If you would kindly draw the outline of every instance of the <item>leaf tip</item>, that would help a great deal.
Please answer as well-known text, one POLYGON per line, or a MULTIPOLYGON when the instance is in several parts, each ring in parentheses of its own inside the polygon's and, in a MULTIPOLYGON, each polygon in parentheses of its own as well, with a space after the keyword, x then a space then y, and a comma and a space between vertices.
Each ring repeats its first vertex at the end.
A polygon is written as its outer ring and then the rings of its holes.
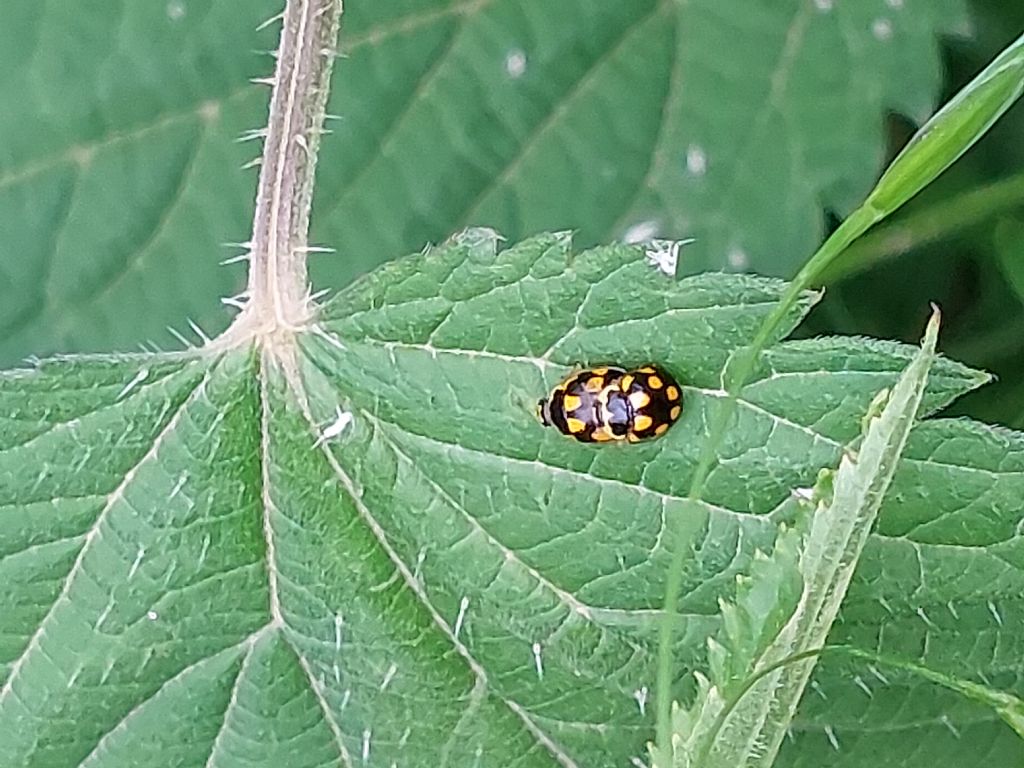
POLYGON ((934 358, 936 349, 939 331, 941 325, 942 315, 940 307, 934 302, 931 303, 931 314, 928 321, 922 343, 922 351, 928 359, 934 358))

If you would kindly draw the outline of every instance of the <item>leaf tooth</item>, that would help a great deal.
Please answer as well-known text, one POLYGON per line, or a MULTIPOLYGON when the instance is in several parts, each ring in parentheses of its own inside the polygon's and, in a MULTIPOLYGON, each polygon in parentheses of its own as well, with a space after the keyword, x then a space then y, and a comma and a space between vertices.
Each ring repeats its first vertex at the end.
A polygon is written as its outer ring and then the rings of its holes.
POLYGON ((720 683, 726 683, 729 677, 728 672, 729 651, 717 640, 713 637, 708 637, 706 642, 709 664, 713 678, 720 683))

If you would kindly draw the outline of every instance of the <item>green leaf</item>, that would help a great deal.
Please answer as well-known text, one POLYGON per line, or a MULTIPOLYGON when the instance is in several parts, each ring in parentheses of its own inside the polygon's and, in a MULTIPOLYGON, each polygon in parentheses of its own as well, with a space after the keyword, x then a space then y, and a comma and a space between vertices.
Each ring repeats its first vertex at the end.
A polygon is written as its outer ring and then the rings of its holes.
POLYGON ((87 7, 29 3, 10 10, 0 28, 0 106, 0 231, 0 360, 9 365, 26 356, 64 350, 133 350, 141 342, 173 343, 165 326, 184 328, 190 316, 213 332, 226 323, 219 298, 236 294, 245 281, 241 267, 222 268, 218 263, 233 254, 221 243, 246 239, 251 226, 253 174, 239 169, 256 155, 255 145, 236 142, 239 135, 266 122, 266 93, 248 80, 271 70, 272 60, 256 51, 273 49, 275 31, 254 32, 258 24, 281 8, 276 0, 196 3, 175 1, 118 5, 94 2, 87 7))
MULTIPOLYGON (((960 419, 921 422, 912 432, 872 538, 868 542, 829 643, 913 662, 947 676, 977 681, 1022 696, 1019 671, 1024 639, 1019 629, 1024 616, 1024 562, 1020 557, 1021 495, 1024 491, 1024 436, 960 419)), ((1018 765, 1021 743, 996 712, 921 678, 865 661, 853 662, 825 655, 816 669, 811 692, 803 699, 792 734, 778 759, 781 765, 809 768, 837 762, 841 765, 924 766, 943 761, 957 765, 1018 765)))
MULTIPOLYGON (((864 438, 853 456, 844 456, 835 474, 817 485, 819 499, 799 559, 804 592, 796 612, 759 660, 759 670, 789 658, 822 647, 836 619, 851 580, 891 482, 921 404, 927 379, 935 358, 939 319, 937 311, 929 323, 922 348, 887 395, 883 409, 878 398, 873 401, 864 438), (874 417, 870 415, 875 408, 882 408, 874 417)), ((722 765, 734 765, 737 758, 753 765, 772 766, 816 662, 814 657, 783 666, 757 683, 726 720, 720 737, 708 753, 722 765)))
POLYGON ((799 514, 797 531, 781 533, 772 557, 755 559, 748 585, 741 584, 736 605, 722 605, 723 630, 720 638, 709 643, 710 678, 698 678, 698 694, 689 709, 678 709, 673 716, 672 751, 652 750, 655 765, 685 768, 773 764, 823 644, 833 624, 878 513, 923 398, 927 378, 934 361, 938 329, 937 311, 927 329, 923 347, 891 390, 882 390, 873 400, 864 417, 864 439, 855 456, 845 455, 835 472, 823 470, 810 496, 814 512, 799 514))
MULTIPOLYGON (((708 640, 709 677, 696 673, 697 689, 691 705, 684 708, 675 703, 672 715, 671 749, 666 753, 651 745, 652 766, 705 766, 728 718, 735 710, 758 677, 766 673, 758 668, 760 661, 797 610, 804 589, 800 569, 800 553, 808 515, 799 513, 798 529, 783 528, 777 538, 771 556, 756 551, 748 574, 737 578, 737 595, 734 603, 721 602, 722 626, 717 636, 708 640)), ((752 740, 761 736, 755 729, 748 734, 752 740)), ((733 746, 734 760, 741 760, 744 755, 734 756, 738 750, 733 746)))
MULTIPOLYGON (((835 466, 878 390, 893 386, 913 349, 840 339, 774 343, 741 399, 702 502, 685 501, 688 484, 728 358, 750 341, 787 286, 777 281, 712 273, 674 281, 649 266, 641 250, 617 245, 573 255, 566 235, 542 236, 499 251, 494 233, 476 230, 443 247, 387 265, 333 299, 292 358, 280 358, 274 347, 212 345, 186 354, 56 359, 0 376, 0 692, 0 766, 240 765, 364 763, 369 766, 620 765, 642 757, 653 734, 652 689, 665 569, 677 546, 688 550, 675 636, 677 657, 687 670, 704 664, 706 639, 719 631, 718 600, 729 599, 757 549, 770 550, 792 489, 811 485, 821 467, 835 466), (685 385, 685 415, 662 440, 634 446, 587 446, 541 427, 532 412, 536 400, 577 362, 649 360, 665 364, 685 385), (661 538, 667 520, 684 522, 673 541, 661 538)), ((999 677, 1024 655, 1016 652, 1024 574, 1014 555, 1023 438, 962 422, 938 422, 911 443, 844 608, 845 645, 887 652, 970 678, 999 677), (930 622, 949 629, 921 646, 920 600, 930 622), (976 599, 981 583, 988 587, 1002 624, 976 599), (979 651, 979 635, 996 643, 992 655, 979 651), (962 621, 937 612, 951 600, 962 621), (892 634, 892 623, 911 624, 903 636, 892 634)), ((986 378, 940 358, 924 400, 928 411, 940 407, 986 378)), ((823 663, 817 675, 835 718, 851 717, 865 694, 823 663)), ((994 716, 984 725, 995 768, 1014 765, 1015 735, 994 716)), ((913 732, 932 701, 918 689, 900 717, 913 732)), ((793 765, 817 755, 819 730, 798 735, 793 765)), ((954 728, 976 728, 977 711, 950 709, 954 728)), ((815 298, 807 294, 780 333, 796 324, 815 298)), ((687 696, 690 677, 680 675, 676 698, 687 696)), ((800 715, 815 729, 819 711, 800 715)))
POLYGON ((997 712, 1018 735, 1024 738, 1024 701, 1017 697, 968 680, 935 672, 923 666, 896 659, 885 658, 878 655, 841 647, 834 647, 823 650, 849 653, 851 656, 911 672, 987 706, 997 712))
MULTIPOLYGON (((330 111, 340 116, 325 140, 313 237, 341 253, 313 264, 318 284, 339 286, 391 257, 473 223, 497 226, 516 238, 548 228, 573 228, 588 243, 654 233, 698 237, 682 259, 687 273, 710 267, 790 274, 824 233, 822 207, 848 212, 869 187, 884 158, 883 115, 893 108, 922 122, 934 107, 941 79, 936 35, 967 29, 962 0, 933 0, 896 7, 792 0, 757 5, 732 1, 597 3, 588 2, 440 0, 384 3, 349 2, 330 111)), ((211 334, 227 323, 219 302, 243 287, 241 266, 217 266, 235 253, 219 244, 248 239, 252 207, 252 172, 239 170, 258 150, 236 138, 266 123, 266 92, 248 81, 271 71, 272 32, 254 30, 281 8, 279 0, 173 1, 119 5, 24 4, 6 13, 0 34, 0 224, 0 361, 11 364, 30 354, 134 349, 138 343, 176 344, 165 327, 184 330, 190 317, 211 334)))

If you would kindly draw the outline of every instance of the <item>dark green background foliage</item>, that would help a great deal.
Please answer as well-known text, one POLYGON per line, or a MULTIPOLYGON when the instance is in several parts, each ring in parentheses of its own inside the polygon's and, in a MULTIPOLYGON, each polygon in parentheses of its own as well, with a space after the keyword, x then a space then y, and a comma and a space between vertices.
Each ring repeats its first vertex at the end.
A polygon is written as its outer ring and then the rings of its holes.
MULTIPOLYGON (((907 132, 1024 26, 1024 10, 999 0, 900 0, 740 2, 692 1, 405 0, 387 3, 350 2, 330 108, 339 117, 325 143, 313 238, 340 251, 317 259, 313 272, 319 287, 340 287, 353 276, 468 224, 495 226, 513 240, 540 230, 576 228, 579 246, 630 236, 698 237, 684 255, 683 270, 727 269, 789 276, 820 241, 830 222, 854 206, 907 132)), ((122 5, 13 3, 0 30, 0 232, 0 363, 55 351, 133 349, 140 343, 176 346, 165 327, 186 328, 186 317, 215 332, 229 319, 218 301, 242 287, 244 265, 222 268, 223 242, 247 238, 255 172, 238 170, 260 150, 235 138, 265 121, 267 92, 248 78, 269 73, 276 32, 255 27, 279 9, 277 0, 171 1, 122 5)), ((1024 112, 1019 105, 958 167, 859 252, 875 264, 860 276, 837 280, 803 332, 838 331, 916 339, 930 300, 941 301, 946 314, 944 348, 967 362, 996 371, 1002 379, 957 407, 992 420, 1024 424, 1021 201, 1024 197, 1024 112), (953 221, 944 202, 966 220, 953 221)))

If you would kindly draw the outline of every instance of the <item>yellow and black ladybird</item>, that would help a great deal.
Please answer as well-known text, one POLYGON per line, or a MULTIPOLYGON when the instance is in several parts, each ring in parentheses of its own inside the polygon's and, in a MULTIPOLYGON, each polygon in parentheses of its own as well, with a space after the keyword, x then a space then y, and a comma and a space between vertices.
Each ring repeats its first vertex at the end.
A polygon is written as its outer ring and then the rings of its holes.
POLYGON ((681 413, 681 388, 669 373, 654 365, 647 365, 633 370, 604 366, 584 370, 570 376, 558 384, 547 398, 538 402, 538 414, 544 426, 553 426, 564 434, 583 442, 604 442, 625 440, 636 442, 664 434, 681 413))

